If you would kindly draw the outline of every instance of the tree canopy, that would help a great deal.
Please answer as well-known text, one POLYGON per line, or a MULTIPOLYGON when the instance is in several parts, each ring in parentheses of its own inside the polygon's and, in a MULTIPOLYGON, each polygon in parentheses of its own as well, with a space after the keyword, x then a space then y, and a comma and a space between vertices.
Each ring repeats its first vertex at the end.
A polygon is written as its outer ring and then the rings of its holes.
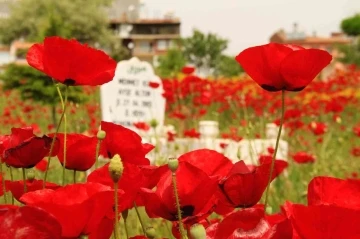
POLYGON ((347 35, 354 36, 359 36, 360 34, 360 13, 357 14, 351 17, 345 18, 347 19, 342 20, 341 24, 341 28, 347 35))
POLYGON ((91 44, 99 43, 105 45, 109 43, 112 35, 108 28, 108 20, 105 12, 105 8, 112 0, 58 0, 21 0, 21 4, 14 2, 11 6, 11 11, 10 18, 0 19, 0 42, 8 44, 12 41, 19 38, 23 38, 28 41, 42 41, 44 37, 56 35, 66 38, 75 38, 81 42, 85 42, 91 44))
POLYGON ((176 73, 180 72, 182 68, 186 65, 186 60, 182 52, 178 49, 170 49, 167 53, 166 55, 159 57, 159 64, 157 68, 157 72, 160 76, 165 77, 171 77, 175 75, 176 73))
POLYGON ((183 39, 183 48, 184 54, 188 61, 188 62, 194 64, 198 69, 203 67, 208 68, 214 68, 225 49, 227 48, 228 40, 222 38, 215 34, 211 33, 205 34, 196 29, 193 31, 193 35, 187 38, 183 39))

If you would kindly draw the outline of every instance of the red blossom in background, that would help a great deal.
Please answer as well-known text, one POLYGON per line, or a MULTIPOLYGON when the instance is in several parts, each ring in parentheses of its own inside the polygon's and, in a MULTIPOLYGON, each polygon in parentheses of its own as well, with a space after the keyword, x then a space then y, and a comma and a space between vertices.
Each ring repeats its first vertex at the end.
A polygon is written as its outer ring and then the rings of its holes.
POLYGON ((181 71, 182 71, 183 74, 189 75, 193 73, 194 73, 195 69, 195 68, 190 66, 186 66, 184 67, 183 67, 181 71))
POLYGON ((331 55, 325 51, 317 49, 305 49, 301 46, 280 44, 276 43, 270 43, 265 45, 257 46, 246 49, 239 54, 236 59, 250 77, 260 86, 264 89, 270 91, 278 91, 282 90, 293 91, 302 91, 320 72, 320 71, 330 63, 332 59, 331 55))
POLYGON ((197 132, 195 128, 191 128, 193 129, 187 130, 184 131, 184 135, 185 137, 194 138, 200 138, 200 133, 198 131, 197 132))
POLYGON ((35 44, 28 51, 26 58, 29 65, 62 83, 68 85, 88 85, 92 86, 101 85, 112 80, 114 76, 117 63, 102 51, 90 47, 75 40, 68 40, 55 36, 53 37, 46 37, 43 43, 35 44))
POLYGON ((327 125, 325 123, 317 122, 311 122, 309 125, 309 129, 316 135, 321 135, 325 133, 326 133, 327 129, 327 125))
POLYGON ((132 124, 139 130, 147 131, 151 128, 150 127, 146 122, 137 122, 132 124))
POLYGON ((158 88, 160 85, 160 83, 151 81, 149 83, 149 87, 153 88, 154 89, 158 88))
POLYGON ((292 156, 293 160, 297 163, 301 164, 306 163, 311 163, 315 162, 315 157, 312 155, 305 152, 298 152, 293 155, 292 156))

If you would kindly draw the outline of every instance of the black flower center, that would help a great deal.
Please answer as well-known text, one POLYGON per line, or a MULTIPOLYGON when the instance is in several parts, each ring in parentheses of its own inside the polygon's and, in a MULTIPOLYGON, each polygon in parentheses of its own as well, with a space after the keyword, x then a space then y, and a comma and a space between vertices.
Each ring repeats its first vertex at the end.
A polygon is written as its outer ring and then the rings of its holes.
POLYGON ((72 86, 75 85, 75 80, 71 79, 65 79, 64 84, 68 86, 72 86))

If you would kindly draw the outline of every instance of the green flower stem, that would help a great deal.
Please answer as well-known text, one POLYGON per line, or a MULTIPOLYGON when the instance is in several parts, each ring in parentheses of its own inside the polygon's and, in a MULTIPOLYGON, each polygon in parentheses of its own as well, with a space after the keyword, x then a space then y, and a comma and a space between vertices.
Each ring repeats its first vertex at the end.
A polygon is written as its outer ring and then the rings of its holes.
POLYGON ((146 231, 143 220, 142 219, 138 210, 138 208, 136 203, 135 200, 133 204, 136 212, 136 213, 141 225, 143 232, 143 233, 146 237, 146 231))
POLYGON ((62 107, 63 110, 58 123, 56 130, 54 134, 50 148, 48 159, 48 163, 45 171, 43 183, 43 188, 44 190, 45 186, 49 169, 51 160, 51 156, 53 151, 56 138, 57 135, 59 131, 60 127, 61 124, 64 117, 66 108, 66 104, 64 104, 64 103, 59 86, 57 85, 56 84, 57 91, 59 95, 61 101, 62 107))
POLYGON ((269 178, 266 190, 265 197, 265 201, 264 206, 265 210, 266 210, 268 202, 269 190, 273 172, 274 170, 275 162, 279 144, 281 133, 284 120, 285 102, 285 90, 282 90, 282 101, 281 116, 279 129, 276 141, 274 152, 271 164, 269 178))
POLYGON ((63 105, 64 122, 64 141, 63 145, 64 155, 63 162, 62 179, 62 186, 64 186, 65 182, 65 176, 66 160, 67 154, 66 156, 67 151, 66 153, 67 133, 67 127, 66 112, 66 108, 68 97, 68 86, 66 86, 65 94, 64 107, 63 105))
POLYGON ((129 236, 127 224, 127 216, 124 216, 123 214, 124 226, 125 230, 126 238, 129 239, 129 236))
POLYGON ((75 185, 76 181, 76 172, 78 171, 74 170, 73 171, 73 182, 75 185))
MULTIPOLYGON (((3 176, 2 185, 2 189, 4 193, 4 201, 6 205, 7 203, 7 198, 6 191, 5 180, 3 176)), ((3 175, 3 169, 2 165, 3 167, 2 163, 3 164, 1 160, 1 156, 0 159, 0 175, 4 176, 3 175)))
MULTIPOLYGON (((14 180, 13 174, 11 166, 9 166, 10 174, 10 178, 12 183, 14 180)), ((12 193, 12 199, 11 197, 12 205, 14 205, 14 197, 12 193)))
POLYGON ((119 221, 118 202, 118 182, 114 182, 114 190, 115 196, 114 194, 115 204, 115 222, 114 231, 115 239, 120 239, 119 221))
POLYGON ((100 139, 98 139, 96 148, 95 161, 95 171, 98 167, 98 163, 99 164, 98 160, 100 148, 102 140, 100 139))
POLYGON ((179 199, 177 188, 176 175, 176 173, 174 172, 172 172, 172 183, 174 191, 175 201, 176 201, 177 213, 178 220, 179 224, 179 228, 181 236, 182 239, 183 239, 187 238, 182 221, 182 216, 179 199))
POLYGON ((24 186, 24 193, 28 192, 27 191, 26 179, 26 175, 25 168, 22 168, 22 174, 24 186))

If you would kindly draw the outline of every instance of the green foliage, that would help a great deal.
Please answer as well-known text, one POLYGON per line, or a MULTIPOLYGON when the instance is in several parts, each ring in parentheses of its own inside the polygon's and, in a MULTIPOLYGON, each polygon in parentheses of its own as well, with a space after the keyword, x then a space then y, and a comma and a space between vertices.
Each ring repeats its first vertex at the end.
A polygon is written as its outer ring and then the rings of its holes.
POLYGON ((126 47, 122 46, 121 41, 118 39, 114 39, 111 43, 109 47, 110 49, 111 54, 110 55, 114 60, 118 62, 122 60, 127 60, 131 58, 131 56, 130 52, 126 47))
MULTIPOLYGON (((51 78, 47 76, 41 72, 34 69, 25 65, 21 65, 11 64, 6 67, 4 72, 0 76, 0 80, 3 81, 5 90, 15 89, 18 90, 23 100, 32 100, 39 103, 50 106, 52 111, 53 123, 56 124, 55 111, 55 107, 60 101, 58 93, 54 83, 51 78)), ((82 87, 69 87, 68 92, 68 101, 75 103, 83 103, 87 101, 88 97, 82 93, 82 87)), ((65 86, 59 83, 60 90, 64 93, 65 86)))
POLYGON ((181 71, 181 70, 186 64, 186 60, 182 52, 178 49, 170 49, 167 53, 166 55, 160 57, 159 60, 159 65, 157 69, 156 69, 158 74, 162 77, 171 77, 175 74, 181 71))
POLYGON ((358 66, 360 66, 360 38, 355 44, 351 45, 342 45, 338 46, 338 49, 342 52, 343 56, 343 57, 340 58, 341 62, 348 64, 354 64, 358 66))
POLYGON ((347 34, 351 36, 356 36, 360 35, 360 14, 357 14, 353 16, 345 19, 341 22, 341 29, 347 34))
POLYGON ((215 70, 216 75, 217 75, 225 77, 232 77, 239 76, 242 71, 243 73, 243 70, 239 64, 235 59, 234 57, 225 55, 221 55, 216 65, 215 70))
POLYGON ((192 36, 187 38, 183 39, 184 54, 188 61, 193 64, 198 68, 205 67, 212 68, 216 67, 216 65, 223 52, 227 47, 228 41, 220 37, 215 34, 209 33, 206 35, 198 30, 194 30, 192 36))
POLYGON ((44 37, 56 35, 66 38, 75 38, 81 42, 86 42, 90 44, 99 43, 105 45, 108 43, 112 35, 108 28, 108 21, 103 7, 111 2, 111 0, 94 0, 90 1, 84 0, 23 0, 20 2, 14 2, 11 8, 11 16, 7 19, 0 20, 0 40, 4 43, 9 43, 14 40, 22 37, 29 41, 42 41, 44 37))
MULTIPOLYGON (((26 65, 21 65, 11 64, 6 67, 4 72, 0 76, 0 80, 4 81, 4 89, 17 89, 20 93, 23 100, 31 99, 37 102, 47 105, 55 105, 59 103, 59 97, 54 83, 51 78, 40 72, 26 65)), ((86 102, 87 98, 82 92, 82 87, 70 87, 69 90, 68 101, 75 103, 82 103, 86 102)), ((64 90, 65 86, 61 85, 61 89, 64 90)))

